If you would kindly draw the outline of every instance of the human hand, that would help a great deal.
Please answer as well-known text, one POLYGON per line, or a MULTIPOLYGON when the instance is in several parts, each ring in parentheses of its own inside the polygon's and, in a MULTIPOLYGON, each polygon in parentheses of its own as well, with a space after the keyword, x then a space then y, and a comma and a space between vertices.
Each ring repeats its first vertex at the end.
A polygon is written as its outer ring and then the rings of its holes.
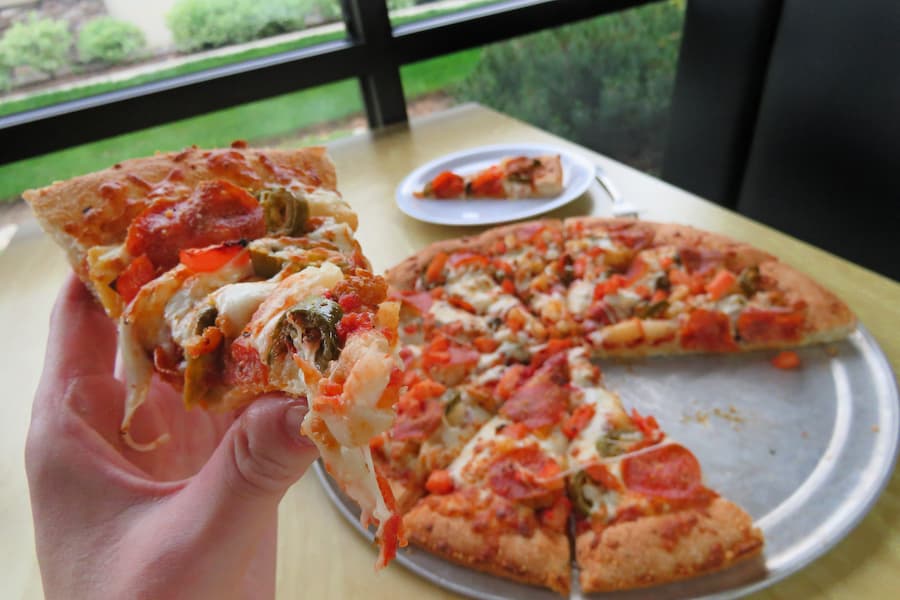
POLYGON ((262 598, 274 596, 277 505, 289 486, 303 474, 317 455, 314 445, 298 433, 307 405, 291 398, 269 396, 258 399, 241 414, 217 414, 184 409, 180 395, 165 384, 155 380, 147 403, 139 409, 131 428, 134 439, 151 440, 168 431, 170 442, 151 452, 137 452, 123 443, 119 433, 125 394, 124 385, 113 376, 116 342, 115 326, 77 278, 71 275, 62 289, 52 315, 43 373, 34 401, 25 454, 41 574, 46 598, 262 598))

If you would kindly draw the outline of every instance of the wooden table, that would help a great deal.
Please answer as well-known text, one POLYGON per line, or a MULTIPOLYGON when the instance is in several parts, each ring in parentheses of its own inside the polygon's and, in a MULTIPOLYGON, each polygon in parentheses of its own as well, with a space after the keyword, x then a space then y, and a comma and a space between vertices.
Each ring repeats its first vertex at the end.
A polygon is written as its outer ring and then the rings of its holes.
MULTIPOLYGON (((900 285, 894 282, 705 201, 644 174, 520 122, 477 105, 464 105, 388 132, 357 136, 332 143, 331 151, 338 168, 339 187, 360 215, 359 239, 376 270, 382 270, 434 240, 463 234, 460 228, 423 224, 403 215, 394 205, 394 188, 415 167, 443 154, 484 144, 512 142, 552 143, 582 154, 602 165, 624 194, 642 209, 642 218, 687 223, 753 243, 812 275, 846 300, 885 350, 895 373, 900 372, 900 285)), ((31 222, 0 255, 0 323, 5 349, 0 366, 0 378, 5 385, 0 429, 0 581, 4 581, 4 597, 41 598, 41 584, 34 551, 32 525, 22 457, 32 397, 40 373, 49 312, 67 267, 61 252, 31 222)), ((326 598, 405 599, 457 597, 396 566, 373 575, 374 551, 334 509, 312 474, 294 486, 281 504, 277 586, 279 598, 326 598)), ((885 493, 862 523, 830 552, 797 574, 753 597, 757 598, 887 598, 900 589, 900 477, 895 473, 885 493)), ((595 203, 592 193, 549 215, 560 217, 609 211, 599 192, 595 203)))

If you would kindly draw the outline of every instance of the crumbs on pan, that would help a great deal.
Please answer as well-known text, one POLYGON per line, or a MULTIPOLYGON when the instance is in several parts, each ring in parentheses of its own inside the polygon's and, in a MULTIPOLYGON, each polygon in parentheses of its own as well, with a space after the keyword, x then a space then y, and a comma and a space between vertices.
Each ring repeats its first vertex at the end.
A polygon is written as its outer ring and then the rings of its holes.
POLYGON ((876 424, 871 426, 871 431, 874 433, 878 433, 880 432, 880 428, 879 425, 876 424))
POLYGON ((745 423, 745 419, 734 405, 729 405, 727 411, 717 407, 710 411, 698 410, 693 413, 684 412, 681 419, 681 423, 695 422, 705 426, 709 425, 709 419, 710 415, 731 422, 736 431, 745 423))
POLYGON ((801 432, 801 437, 805 439, 808 439, 809 435, 808 432, 804 431, 801 432))

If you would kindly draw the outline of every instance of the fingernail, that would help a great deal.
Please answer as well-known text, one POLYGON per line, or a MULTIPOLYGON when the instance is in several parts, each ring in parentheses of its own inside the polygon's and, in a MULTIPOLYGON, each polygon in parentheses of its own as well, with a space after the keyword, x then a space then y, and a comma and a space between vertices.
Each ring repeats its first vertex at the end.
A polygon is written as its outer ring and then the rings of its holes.
POLYGON ((297 440, 306 443, 310 442, 301 432, 301 425, 308 411, 307 407, 303 404, 297 403, 291 406, 286 410, 284 415, 286 428, 291 436, 297 440))

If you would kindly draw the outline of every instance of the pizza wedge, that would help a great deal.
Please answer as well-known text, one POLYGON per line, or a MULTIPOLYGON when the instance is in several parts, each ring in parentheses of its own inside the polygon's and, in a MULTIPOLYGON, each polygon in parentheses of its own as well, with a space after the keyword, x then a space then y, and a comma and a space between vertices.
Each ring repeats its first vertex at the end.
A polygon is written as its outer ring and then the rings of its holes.
POLYGON ((449 199, 479 198, 500 199, 539 198, 550 198, 560 195, 563 189, 563 170, 559 154, 532 157, 526 156, 507 157, 479 171, 466 175, 461 175, 451 171, 443 171, 430 180, 416 196, 420 198, 449 199))

